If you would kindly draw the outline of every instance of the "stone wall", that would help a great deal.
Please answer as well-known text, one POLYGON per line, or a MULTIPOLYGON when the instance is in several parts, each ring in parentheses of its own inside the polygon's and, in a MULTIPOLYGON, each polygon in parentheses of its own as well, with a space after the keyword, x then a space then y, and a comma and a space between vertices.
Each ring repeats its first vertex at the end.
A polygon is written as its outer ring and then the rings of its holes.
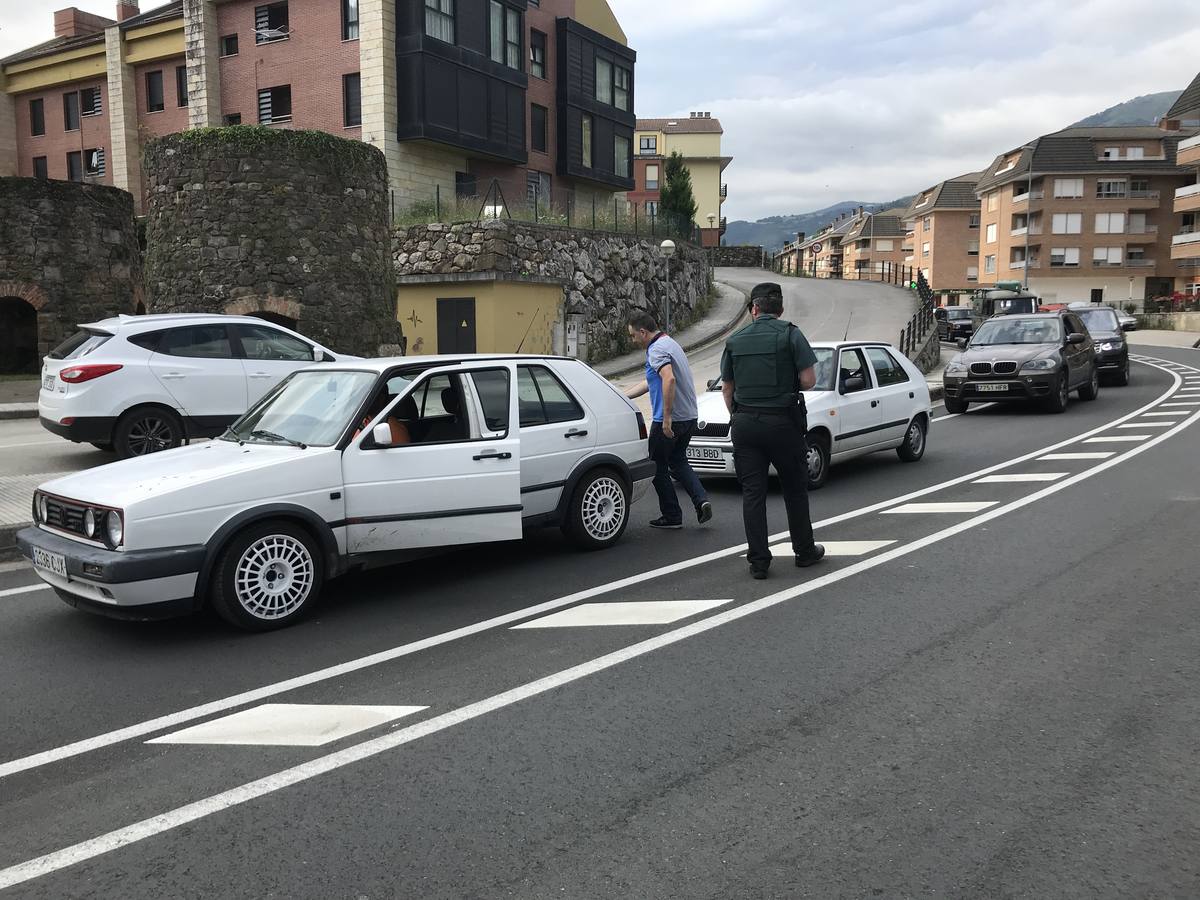
MULTIPOLYGON (((764 268, 763 247, 744 245, 742 246, 723 246, 710 248, 707 252, 710 265, 714 267, 737 267, 764 268)), ((766 265, 770 265, 769 259, 766 265)))
POLYGON ((0 372, 39 371, 40 358, 76 331, 77 325, 123 313, 134 314, 143 301, 142 270, 131 194, 105 186, 12 177, 0 178, 0 372))
POLYGON ((154 312, 271 313, 295 322, 296 329, 337 351, 371 356, 402 341, 396 317, 386 167, 383 155, 373 147, 321 133, 244 126, 194 130, 161 138, 148 145, 144 158, 149 190, 145 283, 154 312))
MULTIPOLYGON (((627 235, 587 231, 504 220, 469 223, 419 225, 398 231, 395 241, 395 268, 397 276, 497 272, 507 275, 556 279, 564 285, 563 325, 568 323, 578 331, 579 356, 594 363, 629 351, 625 322, 634 311, 649 310, 665 325, 668 290, 668 261, 661 255, 656 242, 627 235)), ((678 331, 702 314, 709 290, 707 259, 703 250, 691 244, 679 243, 675 257, 669 262, 672 330, 678 331)))

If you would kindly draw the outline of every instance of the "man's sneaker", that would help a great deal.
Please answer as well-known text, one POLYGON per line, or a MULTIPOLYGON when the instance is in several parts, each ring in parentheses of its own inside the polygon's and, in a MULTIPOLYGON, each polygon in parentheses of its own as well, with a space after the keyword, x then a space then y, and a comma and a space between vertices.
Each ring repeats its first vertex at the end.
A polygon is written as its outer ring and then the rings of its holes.
POLYGON ((706 500, 699 504, 696 508, 697 519, 699 524, 704 524, 712 519, 713 515, 712 507, 710 502, 706 500))
POLYGON ((812 549, 808 554, 795 556, 795 565, 802 568, 812 566, 821 560, 825 554, 825 549, 823 545, 819 544, 814 544, 812 549))
POLYGON ((658 529, 664 529, 677 530, 683 527, 682 522, 673 522, 665 517, 661 517, 653 520, 649 523, 650 527, 658 529))
POLYGON ((751 577, 756 580, 765 580, 768 576, 768 566, 760 566, 750 565, 750 571, 751 577))

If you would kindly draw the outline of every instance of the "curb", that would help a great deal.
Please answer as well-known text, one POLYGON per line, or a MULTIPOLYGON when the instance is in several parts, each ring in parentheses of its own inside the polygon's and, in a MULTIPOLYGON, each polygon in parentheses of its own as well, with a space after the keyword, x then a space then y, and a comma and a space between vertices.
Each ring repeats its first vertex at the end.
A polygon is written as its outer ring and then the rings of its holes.
POLYGON ((16 532, 32 524, 33 523, 19 523, 17 524, 0 526, 0 563, 18 561, 23 558, 17 549, 15 541, 16 532))
POLYGON ((0 420, 38 419, 38 411, 36 405, 32 405, 30 409, 0 409, 0 420))

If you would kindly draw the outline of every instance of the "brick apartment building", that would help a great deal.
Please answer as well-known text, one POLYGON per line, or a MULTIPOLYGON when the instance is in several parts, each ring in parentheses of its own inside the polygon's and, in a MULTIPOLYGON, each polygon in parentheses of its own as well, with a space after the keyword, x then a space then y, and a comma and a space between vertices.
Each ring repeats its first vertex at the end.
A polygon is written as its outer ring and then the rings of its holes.
MULTIPOLYGON (((1186 183, 1176 189, 1173 204, 1177 219, 1176 231, 1172 237, 1171 257, 1181 274, 1176 287, 1187 294, 1200 295, 1200 134, 1179 141, 1176 160, 1186 174, 1186 183)), ((1199 74, 1167 113, 1162 124, 1167 128, 1179 128, 1183 124, 1200 125, 1200 74, 1199 74)))
POLYGON ((0 61, 0 173, 105 183, 126 189, 142 202, 141 148, 148 138, 190 128, 236 124, 319 130, 372 143, 384 152, 397 205, 484 195, 495 179, 509 204, 535 195, 548 204, 633 189, 635 55, 606 0, 180 0, 142 13, 135 0, 116 0, 114 20, 70 8, 54 13, 55 38, 0 61))
POLYGON ((843 278, 862 280, 887 276, 905 264, 903 215, 905 210, 898 208, 869 212, 860 207, 850 227, 841 239, 843 251, 843 278))
POLYGON ((952 293, 969 291, 977 287, 979 272, 980 235, 980 202, 975 192, 981 173, 969 173, 940 183, 919 193, 902 216, 905 223, 905 264, 921 271, 935 293, 947 301, 952 293))
POLYGON ((1168 295, 1187 285, 1187 270, 1173 257, 1173 238, 1185 227, 1171 206, 1177 190, 1196 178, 1180 166, 1177 156, 1179 144, 1193 136, 1193 130, 1167 130, 1151 127, 1066 128, 999 155, 983 174, 975 189, 981 204, 980 285, 1021 279, 1046 302, 1099 301, 1117 302, 1168 295))
POLYGON ((636 206, 641 216, 656 216, 665 177, 665 161, 674 151, 681 154, 690 173, 697 206, 695 225, 700 231, 704 247, 719 246, 726 229, 726 220, 721 211, 728 192, 723 173, 732 161, 732 157, 723 156, 721 145, 723 130, 719 120, 713 118, 709 112, 691 112, 687 118, 667 119, 639 119, 636 123, 637 150, 634 165, 634 189, 627 194, 627 200, 636 206))

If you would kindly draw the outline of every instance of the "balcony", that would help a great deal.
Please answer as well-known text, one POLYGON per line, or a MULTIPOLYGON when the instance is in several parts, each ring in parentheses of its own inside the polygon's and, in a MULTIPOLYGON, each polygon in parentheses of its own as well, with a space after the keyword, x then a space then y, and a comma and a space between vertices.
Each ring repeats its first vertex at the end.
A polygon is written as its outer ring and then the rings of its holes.
POLYGON ((1009 266, 1010 270, 1038 269, 1042 266, 1037 258, 1033 258, 1027 261, 1025 260, 1016 260, 1010 261, 1009 266))
POLYGON ((724 183, 720 185, 720 197, 722 201, 726 200, 728 197, 728 184, 724 183))
POLYGON ((1010 231, 1010 236, 1017 237, 1028 235, 1042 235, 1042 228, 1039 223, 1032 226, 1024 226, 1019 228, 1015 228, 1010 231))
POLYGON ((1128 192, 1128 205, 1132 208, 1144 209, 1145 208, 1158 208, 1160 200, 1160 192, 1156 190, 1132 190, 1128 192))
POLYGON ((1185 186, 1176 190, 1175 195, 1174 209, 1176 213, 1200 211, 1200 183, 1185 186))
POLYGON ((1200 255, 1200 226, 1184 226, 1182 231, 1174 236, 1172 242, 1171 258, 1176 260, 1192 258, 1200 255))
POLYGON ((1156 266, 1156 261, 1152 259, 1138 258, 1127 258, 1124 263, 1125 266, 1135 268, 1152 268, 1156 266))
POLYGON ((1028 202, 1031 200, 1040 200, 1044 199, 1044 189, 1039 189, 1012 196, 1012 204, 1015 205, 1028 202))
POLYGON ((1157 235, 1159 229, 1157 225, 1148 224, 1140 226, 1136 226, 1130 225, 1124 233, 1130 236, 1147 235, 1157 235))
POLYGON ((1177 151, 1177 164, 1183 166, 1200 165, 1200 134, 1179 143, 1177 151))

